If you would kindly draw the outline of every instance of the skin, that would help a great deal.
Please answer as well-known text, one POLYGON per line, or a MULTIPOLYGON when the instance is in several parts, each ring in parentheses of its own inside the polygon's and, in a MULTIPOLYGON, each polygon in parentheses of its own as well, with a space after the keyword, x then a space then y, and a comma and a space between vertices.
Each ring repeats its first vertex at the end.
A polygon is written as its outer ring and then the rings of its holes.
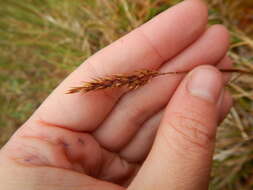
POLYGON ((11 190, 67 190, 71 189, 78 190, 149 190, 153 189, 165 190, 169 189, 196 190, 208 189, 209 178, 217 126, 224 118, 232 105, 231 96, 223 89, 230 76, 218 72, 217 68, 231 68, 232 62, 226 55, 229 41, 229 36, 227 31, 223 26, 217 25, 207 28, 207 6, 200 0, 187 0, 164 12, 153 19, 92 56, 64 80, 13 136, 7 144, 0 150, 0 189, 11 190), (144 68, 149 69, 158 69, 162 71, 179 71, 192 70, 188 75, 170 75, 156 78, 145 86, 130 92, 125 88, 117 89, 110 89, 83 94, 64 94, 70 87, 79 85, 79 81, 87 81, 91 78, 117 73, 126 73, 144 68))

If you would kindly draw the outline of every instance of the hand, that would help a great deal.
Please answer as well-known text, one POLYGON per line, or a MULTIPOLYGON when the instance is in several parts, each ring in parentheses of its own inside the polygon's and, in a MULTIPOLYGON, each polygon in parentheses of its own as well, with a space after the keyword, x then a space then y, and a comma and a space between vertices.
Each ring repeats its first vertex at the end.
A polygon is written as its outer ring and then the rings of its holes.
POLYGON ((207 7, 199 0, 186 0, 156 17, 91 57, 60 84, 31 117, 14 135, 0 152, 0 189, 9 190, 120 190, 127 188, 131 190, 200 190, 207 189, 208 185, 216 130, 218 124, 226 115, 231 105, 231 96, 223 89, 228 77, 220 73, 217 68, 231 68, 231 60, 225 55, 228 48, 228 31, 222 26, 218 25, 207 28, 207 7), (128 73, 140 69, 158 69, 162 71, 185 71, 192 70, 187 76, 181 75, 169 75, 156 78, 146 85, 134 91, 129 91, 124 88, 110 89, 82 94, 64 94, 71 87, 79 85, 79 81, 88 81, 92 78, 118 73, 128 73))

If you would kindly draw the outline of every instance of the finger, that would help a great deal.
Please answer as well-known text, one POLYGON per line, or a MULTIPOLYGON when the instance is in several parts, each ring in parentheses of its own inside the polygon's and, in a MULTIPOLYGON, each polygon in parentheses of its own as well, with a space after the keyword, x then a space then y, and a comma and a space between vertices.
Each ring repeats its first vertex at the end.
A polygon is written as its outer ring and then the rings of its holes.
MULTIPOLYGON (((123 148, 120 152, 121 157, 128 161, 133 163, 136 162, 140 162, 144 160, 150 151, 151 148, 159 125, 164 112, 164 108, 163 110, 153 116, 147 121, 143 124, 138 132, 126 147, 123 148)), ((222 94, 221 99, 218 108, 220 112, 219 117, 220 118, 219 122, 222 122, 225 118, 229 112, 233 103, 232 98, 228 91, 226 91, 222 94)))
POLYGON ((217 71, 214 67, 207 66, 203 66, 195 69, 187 76, 181 84, 167 107, 162 121, 152 150, 140 171, 130 187, 129 190, 140 189, 178 189, 197 190, 208 189, 208 184, 215 138, 219 112, 217 108, 217 102, 224 86, 221 73, 217 71))
MULTIPOLYGON (((133 163, 140 162, 141 162, 146 159, 147 156, 150 151, 154 141, 157 130, 163 116, 164 110, 163 110, 153 116, 147 121, 144 123, 138 132, 126 147, 123 148, 120 152, 121 157, 128 161, 133 163)), ((226 91, 222 94, 220 102, 218 105, 219 113, 220 111, 219 118, 219 123, 221 123, 225 118, 229 112, 232 106, 233 102, 232 98, 229 92, 227 91, 226 91)))
MULTIPOLYGON (((183 76, 179 75, 169 76, 170 75, 161 77, 155 79, 150 83, 136 91, 130 92, 121 99, 110 115, 94 133, 97 140, 105 147, 113 151, 117 151, 121 149, 133 138, 135 134, 145 121, 166 105, 183 76)), ((225 56, 228 46, 228 31, 223 26, 217 25, 208 29, 199 40, 194 43, 188 48, 172 60, 162 67, 161 72, 173 71, 186 71, 191 69, 198 64, 210 64, 214 65, 225 56)))
MULTIPOLYGON (((121 157, 128 161, 133 163, 140 162, 146 159, 146 157, 150 151, 151 148, 157 132, 158 127, 161 121, 162 116, 163 118, 164 108, 163 110, 153 116, 147 121, 144 123, 138 132, 126 147, 121 151, 120 152, 121 157)), ((220 98, 219 102, 217 106, 220 113, 219 116, 219 123, 223 121, 229 112, 231 108, 233 103, 232 98, 229 92, 225 91, 220 98)))
MULTIPOLYGON (((231 69, 233 66, 233 62, 230 57, 226 56, 225 56, 220 62, 217 66, 217 68, 222 69, 231 69)), ((231 73, 223 73, 224 78, 224 82, 227 83, 231 78, 231 73)))
MULTIPOLYGON (((229 92, 225 90, 223 94, 223 97, 220 102, 219 106, 220 112, 221 110, 219 122, 222 122, 225 118, 229 112, 232 106, 233 102, 232 96, 231 96, 229 92)), ((226 56, 220 61, 220 62, 217 66, 217 68, 222 69, 231 69, 233 66, 233 62, 230 57, 226 56)), ((224 84, 226 84, 230 81, 231 77, 231 73, 223 73, 223 76, 224 84)))
MULTIPOLYGON (((120 152, 121 157, 131 162, 140 162, 144 160, 150 151, 151 148, 155 137, 158 126, 162 117, 162 113, 165 111, 163 110, 154 115, 147 121, 143 124, 137 133, 126 146, 120 152)), ((231 107, 233 101, 231 95, 226 90, 221 96, 217 106, 220 111, 220 122, 225 118, 229 111, 231 107)), ((227 56, 225 56, 217 65, 218 68, 229 69, 233 68, 232 67, 232 63, 231 59, 227 56)), ((229 81, 230 75, 231 74, 223 73, 223 75, 222 73, 224 85, 225 84, 229 81)))
POLYGON ((158 127, 162 117, 163 117, 164 112, 164 108, 163 110, 159 112, 153 116, 147 121, 144 123, 136 135, 124 149, 119 152, 120 156, 126 160, 133 163, 140 162, 144 160, 148 154, 153 144, 158 127))
POLYGON ((199 0, 188 0, 179 4, 159 15, 150 21, 114 43, 96 54, 89 59, 74 72, 51 94, 34 115, 33 119, 37 120, 39 119, 58 126, 76 130, 91 131, 97 127, 104 119, 108 114, 124 91, 119 89, 98 91, 92 93, 68 95, 64 94, 70 87, 79 85, 79 81, 88 81, 92 78, 99 77, 111 74, 129 72, 143 68, 150 69, 156 69, 165 61, 173 57, 197 39, 204 32, 207 21, 207 9, 205 4, 199 0))
POLYGON ((231 94, 227 91, 225 89, 223 96, 223 98, 218 108, 219 110, 220 108, 220 113, 221 111, 219 118, 219 123, 220 123, 225 119, 231 108, 233 104, 233 100, 231 94))

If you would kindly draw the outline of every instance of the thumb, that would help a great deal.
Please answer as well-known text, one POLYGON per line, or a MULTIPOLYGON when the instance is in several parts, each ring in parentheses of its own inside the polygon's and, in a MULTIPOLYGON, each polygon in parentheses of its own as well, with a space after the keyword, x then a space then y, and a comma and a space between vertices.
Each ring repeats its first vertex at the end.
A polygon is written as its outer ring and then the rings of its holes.
POLYGON ((174 96, 167 107, 159 129, 157 135, 154 145, 146 161, 129 188, 131 190, 180 190, 199 190, 208 189, 209 176, 212 160, 216 130, 219 116, 219 108, 218 103, 223 90, 223 85, 222 74, 216 68, 209 66, 200 66, 192 71, 183 81, 178 88, 174 96))

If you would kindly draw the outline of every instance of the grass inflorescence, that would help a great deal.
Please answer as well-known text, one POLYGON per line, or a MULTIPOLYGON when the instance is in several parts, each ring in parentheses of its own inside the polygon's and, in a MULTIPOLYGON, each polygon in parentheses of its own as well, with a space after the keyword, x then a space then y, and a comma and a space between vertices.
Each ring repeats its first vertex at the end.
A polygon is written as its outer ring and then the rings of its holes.
POLYGON ((124 86, 126 86, 130 89, 135 89, 146 84, 149 80, 159 75, 161 75, 162 74, 157 71, 149 70, 139 70, 141 71, 136 71, 132 73, 128 74, 115 74, 104 77, 96 78, 89 82, 84 82, 84 84, 78 87, 72 87, 68 92, 67 90, 67 94, 77 93, 78 92, 87 92, 104 89, 109 88, 118 88, 124 86))
MULTIPOLYGON (((187 72, 188 71, 182 72, 160 72, 156 70, 150 70, 146 69, 144 70, 140 70, 132 72, 134 73, 122 74, 114 74, 103 77, 96 78, 88 82, 83 82, 82 86, 72 87, 65 93, 67 94, 71 94, 80 92, 85 93, 92 91, 100 90, 110 88, 117 88, 125 86, 127 86, 127 88, 131 90, 136 89, 146 84, 153 78, 164 75, 186 74, 187 72)), ((253 72, 248 71, 239 69, 220 69, 221 72, 228 73, 248 74, 253 75, 253 72)))

